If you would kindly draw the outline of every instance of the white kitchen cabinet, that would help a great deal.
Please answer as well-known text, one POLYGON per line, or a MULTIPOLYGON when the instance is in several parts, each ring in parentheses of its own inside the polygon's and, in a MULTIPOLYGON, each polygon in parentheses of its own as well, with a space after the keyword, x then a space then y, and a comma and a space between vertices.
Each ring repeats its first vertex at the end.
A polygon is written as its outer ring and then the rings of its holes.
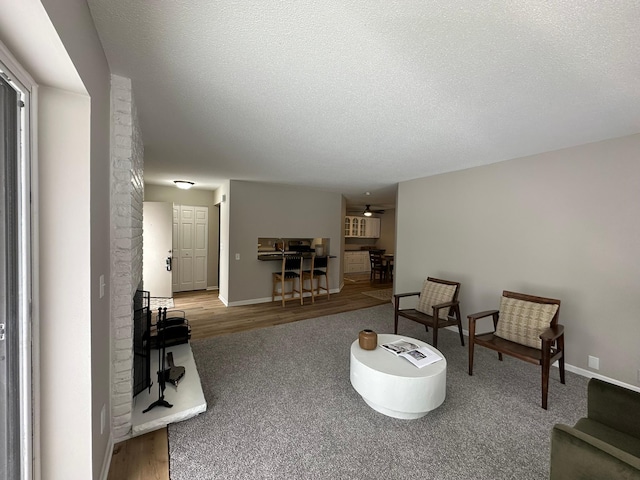
POLYGON ((358 238, 380 238, 380 219, 372 217, 346 216, 345 219, 345 237, 358 238))
POLYGON ((380 218, 375 218, 371 217, 366 219, 365 238, 380 238, 380 233, 381 225, 380 218))
POLYGON ((368 251, 347 251, 344 255, 345 273, 353 273, 370 272, 370 266, 369 255, 368 251))

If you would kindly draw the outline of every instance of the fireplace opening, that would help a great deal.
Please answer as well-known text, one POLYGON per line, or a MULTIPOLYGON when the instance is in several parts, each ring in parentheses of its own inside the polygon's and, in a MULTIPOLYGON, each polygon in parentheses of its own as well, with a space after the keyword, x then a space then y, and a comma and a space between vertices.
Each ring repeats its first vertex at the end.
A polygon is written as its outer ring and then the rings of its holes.
POLYGON ((141 290, 137 290, 134 296, 134 310, 133 319, 134 325, 133 348, 133 395, 134 397, 152 385, 151 379, 150 364, 151 344, 150 339, 151 321, 150 298, 150 292, 141 290))

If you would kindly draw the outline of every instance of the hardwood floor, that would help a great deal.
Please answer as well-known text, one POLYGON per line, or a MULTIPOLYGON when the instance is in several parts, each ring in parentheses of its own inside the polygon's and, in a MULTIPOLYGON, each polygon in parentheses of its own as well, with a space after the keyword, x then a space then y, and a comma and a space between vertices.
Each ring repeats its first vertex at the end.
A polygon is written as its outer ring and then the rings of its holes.
MULTIPOLYGON (((305 306, 290 302, 283 308, 280 302, 264 303, 249 306, 227 307, 219 300, 217 291, 199 291, 174 294, 175 310, 183 310, 192 328, 192 340, 275 325, 365 308, 386 302, 363 294, 362 292, 378 289, 387 289, 393 286, 389 283, 369 283, 369 274, 346 274, 343 290, 337 294, 332 294, 330 299, 320 296, 312 306, 309 299, 305 299, 305 306)), ((164 428, 117 444, 114 448, 108 480, 169 480, 168 435, 164 428)))

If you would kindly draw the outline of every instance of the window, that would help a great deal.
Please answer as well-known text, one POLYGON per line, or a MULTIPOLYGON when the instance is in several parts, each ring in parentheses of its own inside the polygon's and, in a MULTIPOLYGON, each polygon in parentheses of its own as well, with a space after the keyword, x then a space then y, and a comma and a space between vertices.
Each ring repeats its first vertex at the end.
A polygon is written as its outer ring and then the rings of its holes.
POLYGON ((32 341, 31 334, 31 230, 29 128, 30 93, 6 66, 7 53, 0 47, 0 248, 2 252, 0 256, 0 478, 11 480, 18 479, 30 479, 33 471, 32 458, 33 419, 31 372, 32 341))

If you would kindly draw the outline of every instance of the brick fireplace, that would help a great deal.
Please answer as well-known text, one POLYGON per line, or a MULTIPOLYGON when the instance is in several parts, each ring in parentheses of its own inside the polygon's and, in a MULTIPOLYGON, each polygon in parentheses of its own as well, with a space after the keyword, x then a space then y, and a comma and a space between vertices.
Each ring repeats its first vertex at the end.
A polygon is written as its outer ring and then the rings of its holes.
POLYGON ((137 290, 142 289, 142 212, 144 195, 143 172, 143 147, 131 85, 132 80, 112 74, 111 80, 111 277, 112 386, 111 403, 112 432, 115 443, 130 437, 133 403, 133 300, 137 290))

